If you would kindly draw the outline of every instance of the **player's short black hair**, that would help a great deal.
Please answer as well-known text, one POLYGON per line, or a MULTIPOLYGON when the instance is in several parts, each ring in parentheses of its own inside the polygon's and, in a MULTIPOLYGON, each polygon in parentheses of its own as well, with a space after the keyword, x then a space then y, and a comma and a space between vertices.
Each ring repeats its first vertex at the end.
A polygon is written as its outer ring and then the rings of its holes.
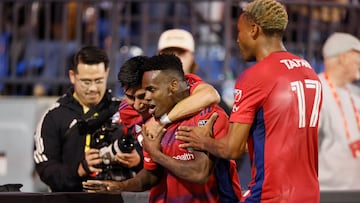
POLYGON ((147 60, 148 60, 148 56, 135 56, 125 61, 121 67, 117 77, 118 77, 118 81, 120 82, 121 86, 127 88, 127 89, 132 88, 136 88, 140 86, 141 86, 142 74, 142 67, 147 60))
POLYGON ((169 77, 173 76, 178 78, 182 80, 184 80, 184 72, 182 66, 181 60, 176 56, 173 54, 159 54, 151 57, 149 59, 144 65, 142 69, 143 72, 155 70, 160 70, 165 72, 169 74, 169 77))

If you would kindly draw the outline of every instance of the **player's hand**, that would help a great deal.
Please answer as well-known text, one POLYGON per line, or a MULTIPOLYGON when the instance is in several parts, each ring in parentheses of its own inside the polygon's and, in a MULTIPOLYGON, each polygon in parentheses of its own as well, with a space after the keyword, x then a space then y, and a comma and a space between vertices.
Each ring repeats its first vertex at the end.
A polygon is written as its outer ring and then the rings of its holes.
POLYGON ((120 152, 116 153, 115 157, 114 158, 115 162, 119 163, 124 166, 128 168, 131 168, 136 166, 141 163, 141 158, 137 151, 134 149, 130 152, 132 153, 124 153, 120 152))
POLYGON ((121 182, 109 180, 88 180, 83 182, 82 181, 83 189, 87 192, 121 192, 123 189, 123 185, 121 182))
POLYGON ((155 153, 159 151, 161 151, 161 141, 163 136, 165 132, 165 129, 162 130, 159 135, 155 137, 151 137, 151 135, 149 135, 148 136, 147 131, 148 133, 147 128, 144 124, 142 127, 142 133, 143 137, 142 146, 143 148, 150 156, 155 153))
POLYGON ((212 129, 215 122, 218 116, 218 114, 217 113, 213 113, 205 125, 203 126, 198 127, 194 126, 181 126, 179 127, 177 132, 176 133, 176 139, 183 141, 184 143, 179 145, 180 147, 185 148, 190 148, 196 150, 202 151, 206 151, 205 146, 206 139, 213 137, 213 131, 212 129))
POLYGON ((146 129, 146 134, 152 139, 162 135, 164 130, 165 125, 154 119, 156 118, 152 117, 145 123, 146 129))

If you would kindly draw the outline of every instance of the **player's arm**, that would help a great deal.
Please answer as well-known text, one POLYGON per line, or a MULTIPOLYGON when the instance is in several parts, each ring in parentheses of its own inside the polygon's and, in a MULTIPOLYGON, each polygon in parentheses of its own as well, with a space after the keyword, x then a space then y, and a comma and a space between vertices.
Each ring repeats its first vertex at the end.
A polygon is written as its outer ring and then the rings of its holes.
POLYGON ((158 183, 158 181, 162 175, 163 173, 162 167, 158 169, 153 171, 145 170, 147 169, 143 169, 133 178, 122 181, 98 180, 89 180, 85 182, 81 183, 83 184, 83 188, 88 192, 121 192, 125 191, 134 192, 140 192, 148 190, 154 185, 158 183))
POLYGON ((160 141, 161 143, 162 136, 158 136, 152 139, 145 133, 145 127, 143 127, 143 148, 149 155, 153 161, 172 172, 176 176, 183 179, 201 184, 206 183, 212 172, 214 167, 215 157, 210 157, 207 153, 198 151, 193 151, 184 150, 181 159, 174 158, 162 153, 160 141), (186 160, 180 160, 182 159, 188 159, 186 160))
POLYGON ((220 96, 216 89, 214 87, 207 83, 202 83, 195 87, 190 96, 184 99, 177 103, 174 107, 168 114, 168 116, 171 121, 175 121, 185 117, 188 117, 189 115, 193 115, 197 113, 206 107, 209 106, 216 104, 220 102, 220 96))
POLYGON ((211 130, 215 120, 217 116, 213 115, 206 125, 201 127, 187 126, 180 126, 176 134, 176 139, 186 142, 179 147, 188 148, 192 148, 198 150, 206 151, 213 155, 217 157, 228 159, 236 159, 243 153, 247 151, 246 145, 251 126, 251 124, 231 123, 230 122, 228 134, 225 136, 215 140, 212 136, 212 132, 211 130))

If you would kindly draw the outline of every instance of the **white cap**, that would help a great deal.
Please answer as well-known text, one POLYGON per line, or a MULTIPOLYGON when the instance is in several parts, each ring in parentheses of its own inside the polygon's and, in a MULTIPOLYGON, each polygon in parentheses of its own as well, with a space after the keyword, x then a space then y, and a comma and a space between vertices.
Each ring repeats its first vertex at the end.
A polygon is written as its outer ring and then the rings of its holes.
POLYGON ((193 37, 190 32, 187 31, 182 29, 169 29, 171 30, 164 31, 161 35, 158 42, 158 51, 160 51, 164 49, 172 47, 181 48, 189 51, 194 52, 195 48, 194 38, 193 37))
POLYGON ((360 53, 360 40, 354 36, 350 34, 346 33, 335 32, 327 39, 322 49, 323 57, 325 58, 332 57, 345 52, 352 50, 359 51, 360 53))

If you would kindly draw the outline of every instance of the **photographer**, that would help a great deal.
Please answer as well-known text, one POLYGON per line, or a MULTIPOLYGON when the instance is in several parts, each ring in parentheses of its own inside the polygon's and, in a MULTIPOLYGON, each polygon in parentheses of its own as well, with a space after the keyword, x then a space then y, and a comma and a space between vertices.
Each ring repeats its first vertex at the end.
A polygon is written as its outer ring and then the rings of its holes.
MULTIPOLYGON (((73 192, 82 191, 82 181, 89 179, 114 179, 118 180, 122 175, 119 171, 127 171, 126 167, 132 167, 136 171, 136 165, 141 169, 142 163, 142 159, 138 152, 134 149, 129 153, 118 153, 114 155, 117 151, 111 151, 116 146, 113 141, 121 141, 122 137, 112 137, 115 136, 127 136, 126 130, 120 126, 116 125, 118 116, 116 116, 120 101, 114 98, 111 94, 110 90, 106 90, 107 79, 109 72, 109 62, 108 57, 104 51, 96 47, 84 47, 74 57, 73 64, 68 72, 70 80, 73 86, 69 89, 67 93, 60 98, 53 107, 49 109, 39 123, 34 136, 35 142, 34 157, 36 169, 42 181, 46 183, 50 188, 52 192, 73 192), (118 159, 124 154, 129 157, 126 161, 118 159)), ((135 148, 140 149, 140 146, 134 142, 135 148)))

